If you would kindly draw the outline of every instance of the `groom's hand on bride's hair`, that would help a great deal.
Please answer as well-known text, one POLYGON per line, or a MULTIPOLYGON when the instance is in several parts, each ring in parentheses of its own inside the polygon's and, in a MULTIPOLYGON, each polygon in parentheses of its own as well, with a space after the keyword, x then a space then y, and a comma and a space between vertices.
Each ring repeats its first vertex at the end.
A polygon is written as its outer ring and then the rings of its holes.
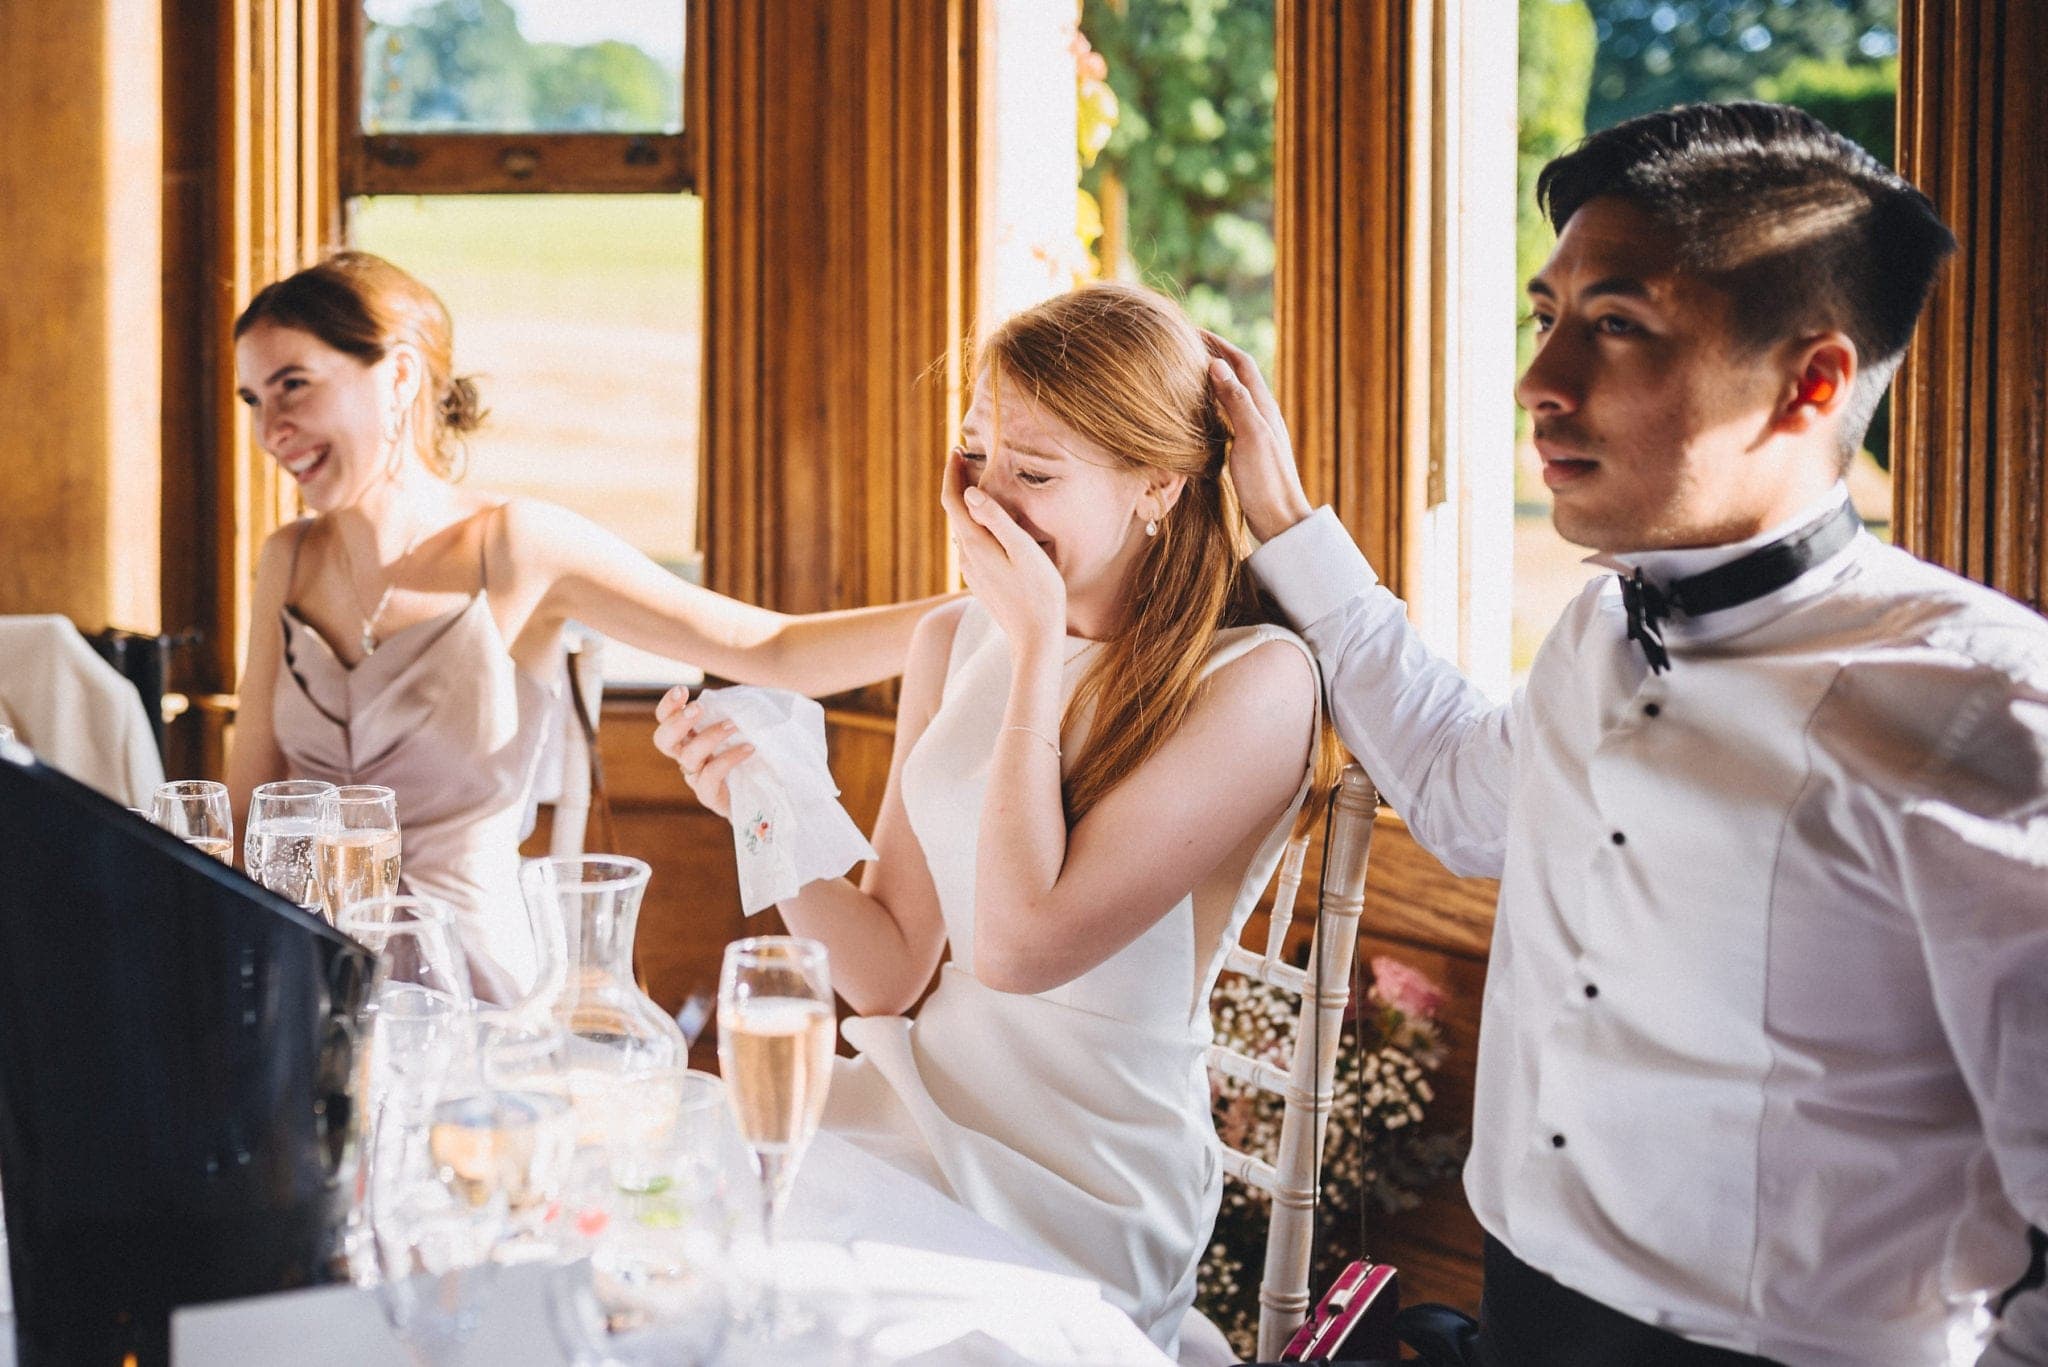
POLYGON ((1245 352, 1213 332, 1202 333, 1211 351, 1210 380, 1232 435, 1229 468, 1249 529, 1263 543, 1308 517, 1312 509, 1301 483, 1284 418, 1254 360, 1245 352))

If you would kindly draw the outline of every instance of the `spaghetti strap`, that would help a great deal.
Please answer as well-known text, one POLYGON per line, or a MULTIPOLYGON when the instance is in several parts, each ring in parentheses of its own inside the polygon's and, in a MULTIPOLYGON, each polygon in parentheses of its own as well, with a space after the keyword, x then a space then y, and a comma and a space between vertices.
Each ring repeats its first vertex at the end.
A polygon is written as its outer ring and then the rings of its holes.
POLYGON ((296 583, 296 573, 305 537, 309 532, 314 519, 308 516, 299 520, 296 533, 292 543, 292 553, 287 573, 287 578, 282 601, 288 604, 294 600, 293 590, 296 583))
POLYGON ((501 522, 509 501, 492 506, 488 511, 485 524, 480 530, 478 550, 479 572, 479 591, 488 597, 488 544, 496 523, 501 522))

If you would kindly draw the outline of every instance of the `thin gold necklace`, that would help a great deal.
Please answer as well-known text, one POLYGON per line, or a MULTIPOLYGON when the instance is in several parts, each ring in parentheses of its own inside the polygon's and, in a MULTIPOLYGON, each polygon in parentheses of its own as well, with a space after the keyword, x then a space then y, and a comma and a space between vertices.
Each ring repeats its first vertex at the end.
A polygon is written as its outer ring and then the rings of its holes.
MULTIPOLYGON (((341 546, 349 577, 351 604, 357 606, 362 625, 359 641, 363 658, 373 655, 379 644, 376 631, 396 587, 395 574, 388 578, 372 612, 365 616, 361 612, 355 591, 356 577, 352 557, 341 529, 337 526, 336 534, 341 546)), ((406 561, 427 534, 422 530, 415 533, 402 552, 392 563, 393 570, 406 561)))

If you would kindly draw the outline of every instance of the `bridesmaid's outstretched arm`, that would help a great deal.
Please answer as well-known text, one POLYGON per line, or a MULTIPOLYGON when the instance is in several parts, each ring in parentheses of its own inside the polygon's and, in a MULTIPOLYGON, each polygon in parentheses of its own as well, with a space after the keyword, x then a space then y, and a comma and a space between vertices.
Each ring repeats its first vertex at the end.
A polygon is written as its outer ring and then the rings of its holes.
POLYGON ((938 596, 893 605, 809 614, 786 614, 753 606, 691 583, 667 571, 615 535, 569 510, 536 501, 514 500, 501 519, 491 564, 510 581, 492 592, 527 596, 533 610, 514 614, 525 623, 512 652, 524 665, 551 651, 562 624, 571 618, 622 642, 739 682, 776 686, 813 696, 843 692, 901 674, 917 622, 948 597, 938 596))

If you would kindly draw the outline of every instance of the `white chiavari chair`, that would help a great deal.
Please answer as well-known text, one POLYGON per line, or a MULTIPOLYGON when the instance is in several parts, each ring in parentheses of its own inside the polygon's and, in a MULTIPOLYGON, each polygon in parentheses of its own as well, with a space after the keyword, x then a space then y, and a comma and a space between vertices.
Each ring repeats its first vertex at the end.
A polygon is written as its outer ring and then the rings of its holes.
MULTIPOLYGON (((1289 843, 1276 878, 1273 908, 1263 952, 1236 945, 1223 967, 1301 998, 1289 1065, 1286 1069, 1216 1044, 1207 1051, 1211 1076, 1230 1077, 1282 1097, 1284 1110, 1277 1152, 1271 1161, 1224 1146, 1224 1173, 1270 1194, 1272 1204, 1260 1288, 1259 1360, 1275 1361, 1310 1309, 1309 1267, 1324 1134, 1330 1112, 1336 1065, 1362 907, 1368 853, 1379 796, 1367 775, 1356 763, 1347 765, 1337 783, 1327 831, 1327 848, 1316 896, 1317 918, 1308 969, 1291 965, 1283 954, 1305 868, 1309 841, 1304 834, 1289 843)), ((1194 1336, 1184 1331, 1183 1363, 1200 1360, 1194 1336)), ((1213 1344, 1222 1337, 1211 1326, 1205 1335, 1213 1344)))

